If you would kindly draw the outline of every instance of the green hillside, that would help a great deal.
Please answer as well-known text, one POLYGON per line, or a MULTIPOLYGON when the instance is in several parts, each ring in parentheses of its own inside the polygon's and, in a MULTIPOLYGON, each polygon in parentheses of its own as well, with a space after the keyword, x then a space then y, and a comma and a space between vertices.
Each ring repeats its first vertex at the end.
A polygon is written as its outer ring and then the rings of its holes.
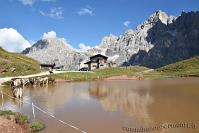
POLYGON ((166 79, 182 77, 199 77, 199 56, 193 58, 181 61, 171 64, 165 66, 160 68, 155 69, 155 70, 148 73, 143 73, 143 78, 148 79, 166 79))
POLYGON ((0 77, 11 76, 25 75, 30 74, 36 73, 40 72, 39 66, 39 62, 36 61, 21 54, 15 53, 11 53, 6 51, 0 47, 0 77))
POLYGON ((162 72, 167 74, 170 75, 184 77, 199 77, 199 56, 197 57, 196 57, 189 59, 177 62, 176 63, 165 66, 155 70, 159 71, 157 72, 162 72))

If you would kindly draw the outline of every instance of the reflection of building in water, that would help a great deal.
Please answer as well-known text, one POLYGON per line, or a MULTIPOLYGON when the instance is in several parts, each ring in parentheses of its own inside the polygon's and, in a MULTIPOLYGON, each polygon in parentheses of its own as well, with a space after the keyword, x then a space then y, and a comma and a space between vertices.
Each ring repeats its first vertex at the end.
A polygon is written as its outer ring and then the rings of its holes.
POLYGON ((110 87, 108 88, 104 87, 107 85, 102 85, 98 84, 100 85, 96 87, 98 88, 89 89, 89 91, 90 95, 95 97, 99 99, 102 106, 105 110, 112 111, 121 111, 126 113, 131 116, 135 118, 141 123, 147 125, 151 123, 152 122, 150 118, 148 110, 148 106, 153 103, 153 98, 150 96, 149 91, 145 90, 144 92, 139 91, 140 88, 135 89, 131 88, 123 88, 121 84, 120 86, 118 83, 118 87, 114 88, 110 87))

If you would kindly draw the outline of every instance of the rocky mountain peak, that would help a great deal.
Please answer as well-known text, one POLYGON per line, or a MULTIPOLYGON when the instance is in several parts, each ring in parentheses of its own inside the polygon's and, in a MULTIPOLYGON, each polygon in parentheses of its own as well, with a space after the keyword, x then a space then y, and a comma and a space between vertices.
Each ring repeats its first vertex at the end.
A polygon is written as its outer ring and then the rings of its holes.
POLYGON ((131 29, 129 29, 123 34, 130 35, 134 34, 134 31, 131 29))
POLYGON ((30 48, 25 49, 22 53, 24 54, 31 53, 32 53, 39 50, 46 49, 67 49, 67 51, 73 51, 73 49, 70 44, 68 44, 64 38, 44 38, 46 39, 42 39, 38 41, 30 48))
POLYGON ((166 13, 160 10, 157 11, 151 15, 147 21, 150 23, 152 23, 156 22, 160 20, 162 23, 167 24, 167 21, 169 17, 166 13))
POLYGON ((118 37, 118 36, 111 34, 104 37, 99 45, 91 48, 84 52, 79 52, 70 46, 65 39, 61 38, 57 38, 54 34, 53 38, 46 36, 49 38, 44 38, 36 43, 31 47, 23 51, 24 54, 38 60, 42 63, 56 63, 56 65, 63 65, 65 69, 70 70, 77 70, 80 60, 84 60, 88 58, 92 55, 99 53, 104 54, 110 58, 108 59, 114 60, 118 66, 123 65, 125 61, 129 61, 129 65, 143 65, 149 67, 156 67, 162 66, 166 64, 172 63, 174 61, 179 60, 190 57, 194 55, 199 55, 197 45, 199 41, 198 39, 199 33, 198 28, 199 12, 195 12, 183 13, 178 18, 168 15, 164 12, 160 10, 154 13, 142 24, 138 25, 134 31, 130 29, 123 34, 118 37), (175 50, 181 48, 181 52, 180 54, 175 50))
POLYGON ((177 17, 173 16, 170 16, 166 13, 160 10, 156 11, 144 22, 144 23, 137 26, 136 29, 138 31, 142 30, 146 31, 158 22, 160 21, 161 22, 166 25, 169 24, 173 23, 174 19, 175 21, 177 17))
POLYGON ((110 36, 105 36, 102 40, 99 46, 101 48, 106 48, 110 45, 112 45, 116 43, 118 39, 118 37, 112 34, 108 35, 110 36))
POLYGON ((167 13, 160 10, 159 10, 157 11, 151 15, 147 21, 144 23, 155 23, 160 20, 162 23, 167 25, 168 24, 172 23, 174 19, 175 21, 176 17, 172 16, 169 16, 167 13))
POLYGON ((73 49, 69 43, 63 38, 45 38, 47 39, 42 39, 42 41, 46 42, 46 44, 50 45, 48 46, 61 47, 68 48, 68 50, 73 50, 73 49))

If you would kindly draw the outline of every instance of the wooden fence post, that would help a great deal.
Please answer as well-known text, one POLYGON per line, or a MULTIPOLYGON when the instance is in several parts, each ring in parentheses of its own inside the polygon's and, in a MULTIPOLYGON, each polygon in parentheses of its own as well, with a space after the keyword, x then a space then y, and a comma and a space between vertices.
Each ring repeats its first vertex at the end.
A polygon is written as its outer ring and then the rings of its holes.
POLYGON ((2 99, 2 106, 1 104, 2 107, 2 111, 3 109, 3 93, 1 89, 2 99))
POLYGON ((34 103, 32 101, 32 109, 34 120, 35 122, 35 114, 34 107, 34 103))

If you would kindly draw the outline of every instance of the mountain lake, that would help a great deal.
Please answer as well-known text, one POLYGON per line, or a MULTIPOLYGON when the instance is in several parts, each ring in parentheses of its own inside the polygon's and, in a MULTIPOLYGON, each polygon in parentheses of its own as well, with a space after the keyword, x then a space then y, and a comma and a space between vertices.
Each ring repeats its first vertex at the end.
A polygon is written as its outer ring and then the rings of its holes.
MULTIPOLYGON (((33 121, 32 104, 51 114, 52 116, 43 112, 37 108, 34 108, 35 114, 35 119, 44 122, 47 127, 40 133, 80 133, 84 131, 88 133, 125 133, 134 132, 137 130, 143 130, 150 129, 152 133, 199 133, 199 78, 182 78, 178 79, 158 80, 110 80, 87 82, 81 82, 55 83, 57 84, 41 87, 28 87, 24 88, 23 104, 16 100, 4 95, 3 99, 0 97, 1 108, 21 112, 29 116, 33 121)), ((13 96, 10 87, 1 87, 4 93, 13 96)))

